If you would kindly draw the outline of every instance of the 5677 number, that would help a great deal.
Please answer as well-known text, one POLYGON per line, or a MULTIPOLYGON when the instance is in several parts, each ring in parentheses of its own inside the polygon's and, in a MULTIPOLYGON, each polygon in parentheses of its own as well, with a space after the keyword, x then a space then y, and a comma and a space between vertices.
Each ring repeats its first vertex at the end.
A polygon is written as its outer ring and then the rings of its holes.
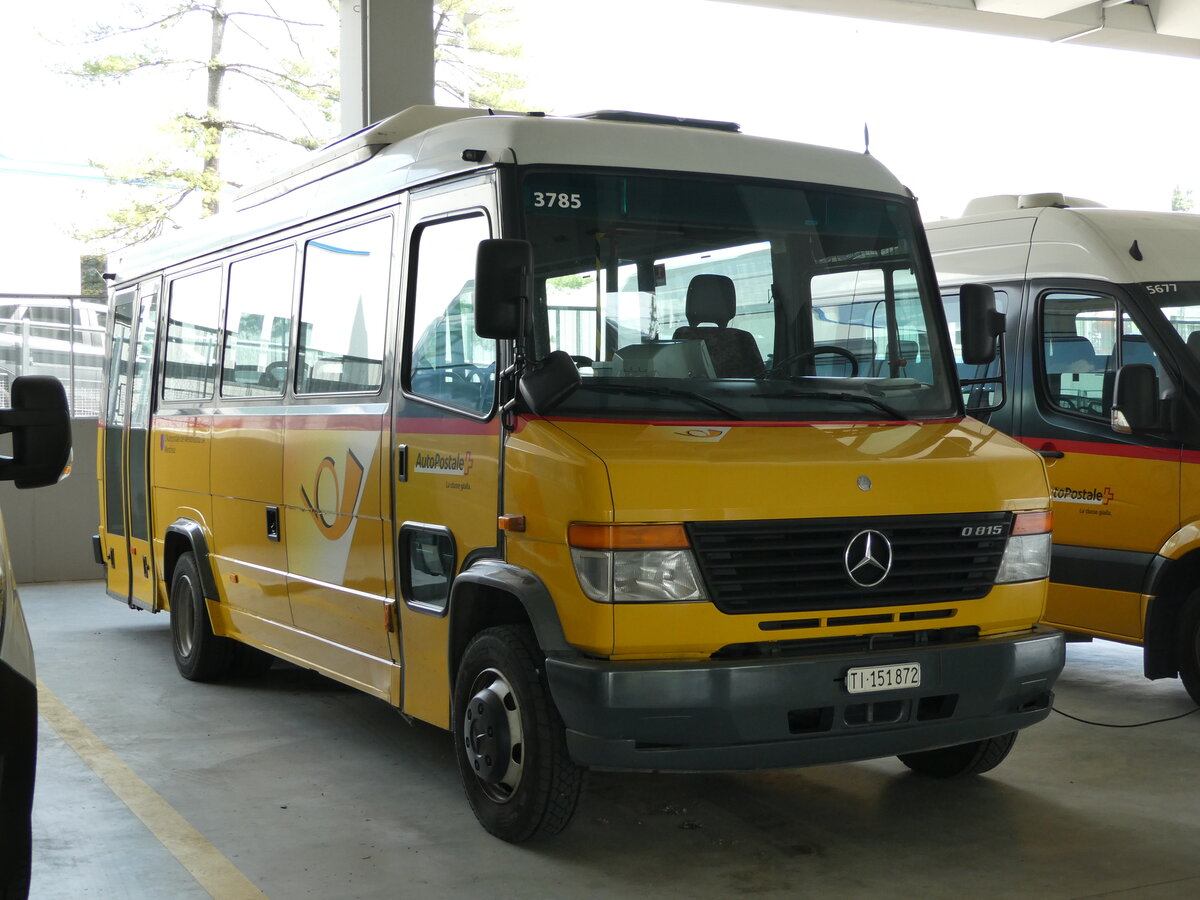
POLYGON ((533 207, 538 208, 578 209, 582 207, 581 195, 577 193, 543 192, 533 192, 533 207))

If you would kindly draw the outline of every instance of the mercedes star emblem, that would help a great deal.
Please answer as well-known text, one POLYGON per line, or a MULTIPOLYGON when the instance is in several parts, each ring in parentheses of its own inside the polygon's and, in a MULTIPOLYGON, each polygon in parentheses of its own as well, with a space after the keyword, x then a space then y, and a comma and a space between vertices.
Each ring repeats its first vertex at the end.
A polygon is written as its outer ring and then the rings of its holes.
POLYGON ((867 529, 859 532, 848 542, 844 555, 845 569, 850 579, 860 587, 868 588, 880 585, 889 574, 893 560, 891 544, 883 534, 874 530, 867 529))

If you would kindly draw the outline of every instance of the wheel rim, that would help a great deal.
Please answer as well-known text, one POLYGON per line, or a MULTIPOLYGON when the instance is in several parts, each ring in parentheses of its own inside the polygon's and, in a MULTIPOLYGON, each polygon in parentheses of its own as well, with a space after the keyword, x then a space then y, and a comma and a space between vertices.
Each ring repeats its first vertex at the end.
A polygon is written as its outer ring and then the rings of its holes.
POLYGON ((502 673, 490 667, 477 675, 471 687, 471 696, 463 715, 463 747, 467 761, 485 795, 494 802, 505 803, 513 797, 520 783, 524 760, 524 740, 516 694, 502 673))
POLYGON ((181 574, 175 584, 176 589, 171 597, 172 609, 172 622, 174 626, 175 644, 180 656, 186 658, 191 655, 195 640, 195 595, 190 577, 186 574, 181 574))

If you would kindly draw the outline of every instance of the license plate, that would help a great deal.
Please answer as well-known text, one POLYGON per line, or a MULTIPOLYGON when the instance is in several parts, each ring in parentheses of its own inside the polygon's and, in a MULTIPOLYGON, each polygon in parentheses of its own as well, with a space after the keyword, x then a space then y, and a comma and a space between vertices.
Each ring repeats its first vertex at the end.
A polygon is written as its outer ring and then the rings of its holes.
POLYGON ((854 694, 920 687, 921 681, 921 663, 913 662, 880 666, 852 668, 847 671, 845 682, 848 692, 854 694))

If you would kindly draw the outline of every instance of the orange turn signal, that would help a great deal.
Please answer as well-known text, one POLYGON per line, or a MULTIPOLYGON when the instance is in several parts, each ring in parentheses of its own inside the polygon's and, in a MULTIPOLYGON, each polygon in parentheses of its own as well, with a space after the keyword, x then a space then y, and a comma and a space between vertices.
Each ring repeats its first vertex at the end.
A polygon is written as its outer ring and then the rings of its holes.
POLYGON ((1032 512, 1017 513, 1014 519, 1011 535, 1015 536, 1019 535, 1044 533, 1052 530, 1053 511, 1048 510, 1032 512))
POLYGON ((684 549, 690 547, 683 524, 657 525, 608 524, 590 524, 574 523, 569 526, 568 537, 570 546, 585 549, 609 550, 630 549, 684 549))

